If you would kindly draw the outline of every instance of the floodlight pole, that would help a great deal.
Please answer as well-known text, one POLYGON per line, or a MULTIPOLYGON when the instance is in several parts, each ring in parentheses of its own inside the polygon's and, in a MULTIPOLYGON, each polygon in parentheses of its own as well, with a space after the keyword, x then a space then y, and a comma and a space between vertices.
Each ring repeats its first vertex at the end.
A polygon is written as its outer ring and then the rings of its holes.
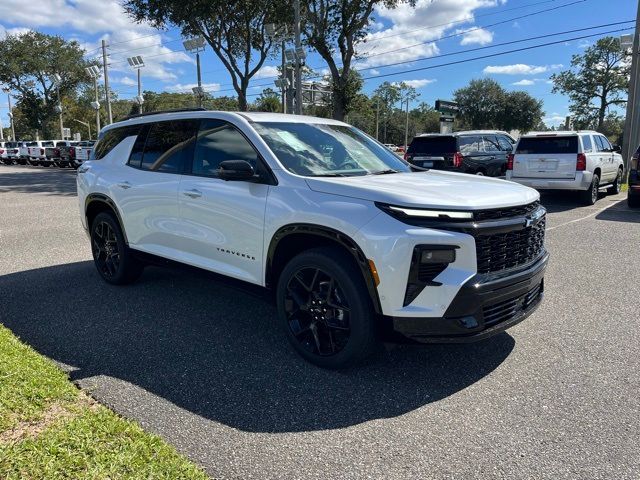
MULTIPOLYGON (((97 135, 98 135, 101 129, 100 109, 96 107, 96 129, 97 135)), ((99 93, 98 88, 97 75, 93 77, 94 84, 95 98, 96 105, 100 104, 99 103, 99 93)))
POLYGON ((406 99, 406 115, 405 132, 405 136, 404 145, 405 153, 408 143, 408 137, 409 117, 409 102, 410 100, 408 96, 406 99))
POLYGON ((622 151, 625 175, 626 176, 629 168, 631 157, 640 144, 640 109, 638 103, 640 103, 640 67, 639 63, 640 59, 640 0, 638 4, 635 29, 633 35, 633 39, 631 51, 631 72, 628 93, 624 133, 623 134, 623 147, 622 151))
POLYGON ((137 68, 137 75, 138 93, 139 113, 142 113, 142 108, 143 110, 141 99, 142 99, 141 80, 141 68, 137 68))
POLYGON ((9 113, 11 129, 12 139, 12 141, 16 141, 14 122, 14 119, 12 110, 11 99, 10 90, 6 89, 7 96, 8 100, 9 113))
POLYGON ((379 140, 379 98, 377 98, 376 101, 376 113, 375 136, 376 140, 379 140))
POLYGON ((285 54, 286 42, 283 37, 281 44, 282 53, 281 66, 281 77, 283 82, 282 87, 282 94, 281 92, 283 113, 287 113, 287 98, 286 90, 287 92, 286 81, 286 61, 285 54))
POLYGON ((64 134, 63 117, 62 108, 62 104, 60 95, 59 82, 56 81, 55 86, 56 84, 56 90, 58 103, 59 115, 60 132, 61 134, 60 138, 61 140, 65 140, 64 134))
POLYGON ((197 50, 196 53, 197 74, 197 78, 198 90, 199 92, 197 96, 198 98, 198 107, 202 108, 203 104, 202 86, 201 69, 199 50, 197 50))
MULTIPOLYGON (((296 58, 295 65, 295 74, 294 78, 295 82, 295 114, 302 115, 302 90, 301 67, 301 63, 300 59, 296 58)), ((298 51, 301 46, 300 12, 300 0, 294 0, 294 25, 295 43, 296 51, 298 51)))
POLYGON ((107 55, 106 51, 107 45, 105 40, 103 38, 102 42, 103 64, 104 75, 105 95, 106 107, 107 111, 108 123, 109 124, 113 123, 112 113, 110 100, 108 72, 107 55))

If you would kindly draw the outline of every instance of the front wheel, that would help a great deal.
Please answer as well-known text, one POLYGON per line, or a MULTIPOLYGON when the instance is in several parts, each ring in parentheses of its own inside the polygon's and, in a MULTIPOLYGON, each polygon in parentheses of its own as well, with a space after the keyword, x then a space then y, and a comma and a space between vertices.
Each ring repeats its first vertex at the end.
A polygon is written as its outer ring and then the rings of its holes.
POLYGON ((613 195, 619 194, 621 190, 622 181, 623 173, 622 169, 619 169, 618 172, 617 176, 612 186, 607 189, 607 193, 613 195))
POLYGON ((119 224, 112 214, 104 212, 97 215, 92 223, 91 232, 91 246, 95 265, 101 277, 110 284, 121 285, 131 283, 138 279, 142 272, 144 267, 132 254, 125 242, 123 234, 119 224))
POLYGON ((598 199, 599 187, 599 176, 594 173, 590 187, 587 190, 580 192, 582 202, 586 205, 594 205, 598 199))
POLYGON ((278 314, 291 344, 298 353, 309 362, 324 368, 344 368, 358 364, 373 354, 379 344, 375 332, 374 315, 370 298, 361 273, 348 254, 336 248, 316 248, 299 254, 286 265, 278 280, 277 293, 278 314))

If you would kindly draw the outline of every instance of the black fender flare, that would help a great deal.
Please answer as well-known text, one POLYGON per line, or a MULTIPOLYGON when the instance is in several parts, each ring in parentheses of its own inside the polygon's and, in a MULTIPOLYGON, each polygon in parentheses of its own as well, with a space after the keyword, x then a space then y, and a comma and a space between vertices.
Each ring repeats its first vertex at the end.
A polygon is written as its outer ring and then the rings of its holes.
POLYGON ((271 278, 273 274, 273 262, 278 243, 288 236, 294 234, 298 234, 313 235, 331 240, 336 242, 350 252, 359 267, 362 274, 375 311, 378 315, 382 313, 377 287, 367 258, 357 243, 349 236, 333 228, 315 224, 297 223, 285 225, 279 228, 272 237, 267 252, 265 277, 266 285, 269 286, 272 284, 271 278))
MULTIPOLYGON (((116 218, 119 223, 126 244, 129 245, 128 239, 122 218, 118 208, 113 200, 108 196, 104 194, 98 193, 92 193, 87 196, 85 200, 85 206, 84 211, 85 219, 87 219, 87 214, 90 204, 95 203, 101 203, 107 205, 115 214, 116 218)), ((90 232, 91 227, 87 222, 87 227, 90 232)))

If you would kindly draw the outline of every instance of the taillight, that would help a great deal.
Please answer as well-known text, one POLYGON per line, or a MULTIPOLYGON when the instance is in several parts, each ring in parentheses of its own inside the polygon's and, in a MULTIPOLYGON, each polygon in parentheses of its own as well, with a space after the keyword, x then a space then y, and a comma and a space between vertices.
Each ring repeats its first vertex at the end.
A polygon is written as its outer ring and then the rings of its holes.
POLYGON ((0 149, 0 154, 4 154, 5 153, 4 149, 0 149))
POLYGON ((70 157, 75 158, 76 152, 75 147, 70 147, 69 154, 70 152, 70 157))
POLYGON ((636 152, 631 158, 630 167, 631 170, 638 170, 638 166, 640 154, 640 152, 636 152))
POLYGON ((461 153, 459 152, 455 152, 453 158, 453 166, 457 168, 462 166, 463 161, 463 157, 461 153))
POLYGON ((513 153, 509 153, 507 157, 506 169, 509 170, 513 170, 514 162, 514 155, 513 153))
POLYGON ((43 148, 41 148, 40 151, 40 155, 44 155, 45 152, 43 148))
POLYGON ((55 150, 54 148, 54 156, 59 157, 60 155, 60 149, 56 148, 55 150))
POLYGON ((583 153, 578 153, 577 156, 576 167, 576 171, 585 171, 586 169, 586 155, 583 153))

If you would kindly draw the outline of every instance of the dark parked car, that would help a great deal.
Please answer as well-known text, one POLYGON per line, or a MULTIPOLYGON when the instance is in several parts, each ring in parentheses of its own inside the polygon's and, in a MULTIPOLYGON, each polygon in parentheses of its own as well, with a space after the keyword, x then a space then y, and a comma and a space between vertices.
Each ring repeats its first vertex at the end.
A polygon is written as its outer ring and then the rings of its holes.
POLYGON ((628 197, 627 195, 628 206, 633 208, 640 207, 640 173, 639 169, 640 157, 640 145, 631 158, 628 179, 628 197))
POLYGON ((505 174, 508 153, 512 153, 513 145, 507 135, 498 133, 457 132, 452 134, 426 134, 414 137, 405 155, 405 159, 410 163, 419 167, 453 171, 488 176, 500 176, 505 174))

